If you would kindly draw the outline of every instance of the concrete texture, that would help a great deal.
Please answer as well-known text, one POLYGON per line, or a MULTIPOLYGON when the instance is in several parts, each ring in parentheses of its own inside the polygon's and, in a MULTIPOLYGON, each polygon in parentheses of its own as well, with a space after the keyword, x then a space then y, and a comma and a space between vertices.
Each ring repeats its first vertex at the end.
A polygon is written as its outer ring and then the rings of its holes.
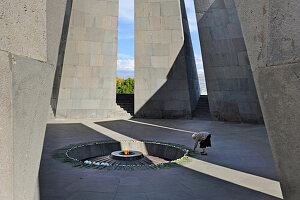
POLYGON ((1 141, 1 167, 0 171, 1 177, 1 188, 0 199, 24 199, 29 200, 34 199, 34 195, 38 191, 37 180, 45 130, 45 123, 47 120, 47 113, 54 73, 54 66, 30 58, 18 56, 7 52, 0 51, 1 53, 1 82, 1 111, 3 111, 1 117, 1 141))
POLYGON ((117 50, 118 1, 119 0, 91 0, 85 1, 77 0, 73 0, 72 5, 70 20, 62 67, 61 72, 57 72, 54 87, 53 85, 52 106, 56 114, 57 118, 105 118, 114 116, 116 108, 115 82, 116 78, 117 50), (56 105, 53 101, 57 101, 57 107, 56 105))
POLYGON ((153 0, 142 1, 136 0, 135 3, 135 94, 135 116, 145 118, 190 118, 192 111, 195 107, 200 96, 200 92, 194 57, 186 14, 184 1, 180 0, 161 1, 153 0))
POLYGON ((13 114, 13 136, 14 146, 13 150, 14 164, 14 199, 33 199, 32 195, 35 191, 30 186, 35 186, 37 179, 37 174, 39 170, 39 164, 43 143, 45 128, 45 123, 47 119, 47 112, 50 98, 51 84, 53 82, 54 70, 54 66, 25 58, 16 56, 12 56, 11 60, 12 78, 12 98, 13 106, 12 110, 13 114), (34 87, 38 85, 40 87, 34 87))
MULTIPOLYGON (((52 31, 48 30, 48 38, 49 36, 48 45, 48 53, 49 59, 56 67, 51 97, 49 114, 48 118, 54 118, 55 116, 57 105, 57 101, 59 93, 60 86, 64 61, 65 51, 66 50, 67 38, 69 30, 71 14, 73 0, 69 0, 65 1, 60 1, 59 3, 54 1, 49 1, 48 4, 49 9, 47 14, 51 19, 57 20, 57 16, 61 11, 62 13, 61 19, 63 19, 62 26, 58 26, 56 23, 56 27, 61 29, 56 30, 52 31), (58 43, 52 42, 51 39, 59 38, 58 43), (56 13, 56 9, 58 9, 59 13, 56 13), (53 49, 56 50, 58 51, 53 51, 53 49)), ((50 27, 52 27, 51 21, 46 24, 50 27)))
POLYGON ((46 61, 47 59, 47 52, 46 29, 46 0, 35 1, 29 0, 2 0, 0 3, 0 50, 2 50, 13 53, 13 54, 32 58, 37 60, 46 61))
POLYGON ((66 30, 63 29, 64 20, 63 20, 65 16, 66 10, 67 1, 70 2, 71 0, 47 0, 46 4, 47 12, 46 11, 47 17, 47 51, 48 63, 49 63, 55 66, 57 65, 59 54, 59 49, 60 45, 62 42, 61 40, 62 36, 62 32, 66 30))
POLYGON ((40 171, 41 199, 111 199, 181 199, 210 199, 214 200, 219 199, 225 200, 230 199, 252 199, 265 200, 278 198, 240 186, 203 173, 198 162, 203 161, 269 179, 277 180, 277 178, 265 128, 261 125, 234 124, 219 122, 192 120, 145 120, 143 122, 174 128, 170 129, 150 126, 122 120, 108 121, 103 121, 93 125, 93 129, 89 128, 89 123, 55 124, 49 124, 47 128, 45 142, 40 171), (208 156, 196 155, 197 164, 193 170, 186 166, 161 170, 150 170, 118 171, 108 170, 98 171, 94 169, 76 168, 67 163, 62 163, 52 158, 52 152, 56 149, 66 145, 92 141, 112 139, 122 139, 121 135, 139 140, 145 139, 176 143, 193 146, 192 134, 183 130, 194 131, 204 130, 212 133, 212 148, 208 148, 208 156), (175 131, 179 129, 184 131, 175 131))
MULTIPOLYGON (((48 63, 52 64, 56 68, 55 78, 54 82, 57 83, 60 76, 57 75, 62 73, 61 72, 63 61, 65 46, 66 42, 66 38, 68 31, 69 19, 71 4, 72 0, 47 0, 47 13, 46 11, 47 17, 47 49, 48 63)), ((52 101, 58 97, 53 98, 53 94, 57 94, 53 90, 50 103, 52 107, 49 109, 48 118, 54 118, 54 114, 53 112, 57 101, 52 101)))
POLYGON ((202 52, 203 62, 211 115, 214 119, 228 121, 244 122, 259 123, 263 123, 263 119, 253 79, 253 77, 243 36, 234 1, 232 0, 194 0, 195 5, 196 15, 202 52))
POLYGON ((299 34, 300 30, 299 22, 300 18, 299 11, 299 1, 295 0, 285 1, 268 0, 260 1, 253 1, 235 0, 246 44, 253 73, 254 79, 266 125, 271 146, 281 185, 283 192, 284 199, 291 200, 299 199, 300 195, 300 150, 299 143, 300 139, 299 130, 299 122, 300 108, 299 104, 300 94, 300 81, 299 77, 300 71, 300 38, 299 34))
MULTIPOLYGON (((59 25, 59 15, 56 19, 46 16, 46 5, 53 15, 52 3, 49 7, 45 0, 37 1, 29 1, 0 1, 0 69, 1 73, 0 86, 0 108, 1 112, 0 123, 0 154, 1 158, 0 165, 0 199, 22 199, 26 200, 39 199, 39 189, 38 174, 47 118, 47 113, 55 69, 53 61, 49 53, 49 48, 47 54, 47 36, 55 46, 57 27, 52 25, 52 31, 47 31, 46 24, 50 27, 54 20, 59 25)), ((51 49, 52 55, 55 55, 56 49, 51 49)))
POLYGON ((13 125, 12 120, 12 114, 11 109, 12 105, 11 98, 11 94, 12 84, 11 86, 12 79, 8 54, 7 52, 0 51, 0 68, 1 72, 0 74, 1 78, 0 87, 0 92, 1 96, 0 101, 0 110, 2 114, 0 117, 0 135, 1 133, 0 142, 1 149, 0 154, 1 158, 0 173, 1 178, 0 185, 0 194, 1 199, 13 199, 13 136, 12 129, 13 125))

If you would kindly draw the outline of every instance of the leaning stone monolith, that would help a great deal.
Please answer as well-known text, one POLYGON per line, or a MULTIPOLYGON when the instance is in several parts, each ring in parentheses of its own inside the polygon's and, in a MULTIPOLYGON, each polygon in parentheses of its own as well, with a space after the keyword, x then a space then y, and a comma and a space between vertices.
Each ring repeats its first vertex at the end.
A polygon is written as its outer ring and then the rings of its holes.
MULTIPOLYGON (((39 191, 38 174, 42 150, 52 86, 54 77, 55 68, 47 51, 47 19, 46 15, 47 9, 46 0, 34 1, 27 0, 21 1, 15 1, 5 0, 0 2, 0 100, 0 166, 0 199, 22 199, 26 200, 39 199, 39 191)), ((61 32, 60 19, 56 20, 57 26, 52 28, 54 32, 61 32)))
POLYGON ((117 51, 118 25, 118 10, 119 0, 73 0, 72 5, 65 17, 66 23, 65 22, 59 53, 51 101, 51 105, 57 118, 104 118, 113 117, 116 109, 116 93, 115 89, 116 85, 117 51))
POLYGON ((236 5, 243 32, 257 90, 269 138, 283 193, 284 200, 297 200, 300 196, 300 136, 299 132, 300 126, 300 13, 299 15, 300 5, 298 0, 279 1, 273 0, 255 0, 251 1, 245 0, 235 0, 236 5))
POLYGON ((135 116, 147 118, 191 118, 192 112, 196 105, 200 95, 200 91, 195 62, 185 8, 183 0, 177 0, 163 1, 151 0, 143 1, 135 0, 135 101, 135 116))
POLYGON ((195 6, 197 22, 202 53, 205 76, 211 116, 215 119, 219 120, 240 122, 253 123, 263 123, 263 119, 259 103, 251 69, 239 19, 237 13, 235 5, 233 0, 194 0, 195 6))

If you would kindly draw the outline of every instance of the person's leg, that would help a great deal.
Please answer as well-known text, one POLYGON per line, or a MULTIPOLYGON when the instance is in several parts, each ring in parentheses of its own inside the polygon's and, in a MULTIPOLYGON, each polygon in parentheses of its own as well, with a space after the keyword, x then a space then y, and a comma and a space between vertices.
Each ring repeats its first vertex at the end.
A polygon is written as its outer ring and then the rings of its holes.
POLYGON ((206 148, 202 148, 203 151, 200 153, 203 155, 207 155, 206 148))
POLYGON ((207 141, 203 140, 200 142, 200 148, 202 148, 202 152, 201 153, 202 155, 206 155, 207 154, 206 151, 206 143, 205 142, 207 141))

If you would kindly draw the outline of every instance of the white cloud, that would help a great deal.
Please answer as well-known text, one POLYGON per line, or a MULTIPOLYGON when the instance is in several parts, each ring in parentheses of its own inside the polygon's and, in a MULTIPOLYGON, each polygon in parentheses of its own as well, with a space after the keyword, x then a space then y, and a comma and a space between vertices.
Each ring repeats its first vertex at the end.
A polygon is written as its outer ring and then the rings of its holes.
POLYGON ((133 57, 127 54, 119 53, 118 54, 118 60, 133 60, 133 57))
POLYGON ((122 78, 125 79, 131 77, 129 78, 134 78, 134 60, 132 56, 125 54, 120 53, 118 54, 117 67, 117 76, 122 78))
POLYGON ((118 59, 117 62, 117 69, 121 71, 134 71, 134 60, 132 59, 118 59))
POLYGON ((197 22, 196 17, 194 5, 194 0, 185 0, 185 3, 187 15, 188 18, 190 31, 193 32, 198 30, 197 26, 197 22))
POLYGON ((119 3, 119 20, 132 23, 134 22, 134 0, 120 0, 119 3))
POLYGON ((200 55, 195 55, 195 60, 198 74, 204 74, 203 63, 202 56, 200 55))

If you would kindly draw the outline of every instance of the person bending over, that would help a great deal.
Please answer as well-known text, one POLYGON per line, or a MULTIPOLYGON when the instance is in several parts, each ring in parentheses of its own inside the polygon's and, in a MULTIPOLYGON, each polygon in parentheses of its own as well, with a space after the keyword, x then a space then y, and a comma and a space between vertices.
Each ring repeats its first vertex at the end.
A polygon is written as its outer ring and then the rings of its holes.
POLYGON ((200 143, 200 149, 201 147, 203 151, 200 153, 203 155, 207 155, 206 148, 207 147, 211 147, 211 143, 210 138, 211 138, 211 134, 207 132, 200 132, 198 133, 194 133, 192 136, 192 137, 195 141, 194 147, 192 151, 195 152, 196 148, 198 144, 199 141, 200 143))

